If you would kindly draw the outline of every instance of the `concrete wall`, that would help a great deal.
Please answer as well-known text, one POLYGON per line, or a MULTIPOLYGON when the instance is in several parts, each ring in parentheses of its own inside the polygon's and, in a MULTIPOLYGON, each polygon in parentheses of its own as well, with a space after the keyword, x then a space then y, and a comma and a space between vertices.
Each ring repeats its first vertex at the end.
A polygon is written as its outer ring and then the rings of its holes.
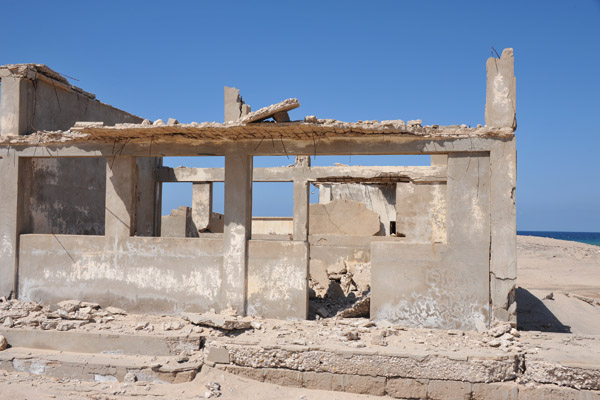
POLYGON ((76 158, 58 160, 47 158, 28 159, 30 189, 28 198, 26 215, 27 221, 27 233, 87 235, 104 235, 105 199, 106 182, 105 171, 105 158, 90 159, 76 158))
POLYGON ((321 194, 319 203, 324 203, 326 198, 330 196, 330 200, 343 199, 353 200, 362 203, 369 209, 379 214, 381 230, 377 235, 384 236, 390 236, 390 222, 397 220, 395 207, 396 201, 396 194, 395 185, 359 183, 332 183, 330 184, 320 184, 319 191, 329 192, 329 196, 324 195, 321 202, 321 194))
POLYGON ((475 329, 478 323, 490 324, 490 292, 489 288, 490 270, 490 153, 450 153, 448 160, 447 208, 447 246, 432 243, 422 244, 373 243, 371 251, 372 283, 371 317, 377 320, 383 319, 412 326, 451 329, 475 329))
POLYGON ((124 308, 131 311, 149 312, 207 311, 211 308, 218 310, 225 308, 219 300, 223 280, 222 261, 223 239, 146 238, 140 237, 118 238, 108 238, 96 236, 44 235, 22 235, 20 250, 20 274, 19 287, 21 299, 53 304, 66 299, 78 299, 99 302, 103 307, 111 305, 124 308))
POLYGON ((396 185, 396 235, 404 237, 409 241, 424 243, 446 243, 446 183, 440 183, 436 182, 428 183, 398 182, 396 185))
POLYGON ((252 220, 252 234, 273 235, 291 235, 293 232, 293 218, 289 217, 254 217, 252 220))
POLYGON ((249 245, 247 303, 247 311, 248 315, 262 316, 268 318, 295 319, 306 319, 308 315, 308 243, 300 241, 249 240, 249 245))

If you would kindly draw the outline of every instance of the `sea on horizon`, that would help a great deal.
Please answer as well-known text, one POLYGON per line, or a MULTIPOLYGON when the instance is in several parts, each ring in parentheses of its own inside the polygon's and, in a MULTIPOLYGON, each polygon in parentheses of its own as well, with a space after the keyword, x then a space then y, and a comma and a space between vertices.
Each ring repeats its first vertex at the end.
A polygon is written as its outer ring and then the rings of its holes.
POLYGON ((600 232, 564 232, 542 231, 517 231, 517 235, 544 237, 563 240, 574 241, 593 245, 600 246, 600 232))

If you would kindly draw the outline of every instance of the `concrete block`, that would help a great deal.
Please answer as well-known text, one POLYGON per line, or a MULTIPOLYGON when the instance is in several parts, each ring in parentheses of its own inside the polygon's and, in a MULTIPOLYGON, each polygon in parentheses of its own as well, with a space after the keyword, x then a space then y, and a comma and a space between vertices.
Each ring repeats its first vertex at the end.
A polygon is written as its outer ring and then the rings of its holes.
POLYGON ((377 234, 380 230, 380 220, 378 214, 366 208, 365 205, 351 200, 335 200, 326 204, 310 204, 309 230, 311 234, 324 234, 339 235, 362 236, 372 236, 377 234))
POLYGON ((308 241, 309 225, 309 182, 305 179, 295 179, 293 185, 293 196, 294 200, 293 217, 293 238, 297 241, 308 241))
POLYGON ((209 347, 207 351, 206 357, 206 361, 219 364, 229 364, 230 360, 229 351, 225 348, 209 347))
POLYGON ((249 245, 248 274, 248 282, 247 287, 248 299, 247 310, 249 315, 262 316, 268 318, 295 319, 306 319, 308 315, 308 242, 285 241, 250 240, 249 245))
POLYGON ((472 400, 518 400, 519 396, 519 392, 517 384, 513 382, 508 382, 506 383, 476 383, 472 385, 472 400))
POLYGON ((290 122, 290 118, 288 113, 286 112, 288 111, 280 111, 282 112, 278 112, 273 115, 273 118, 276 122, 281 123, 286 122, 290 122))
POLYGON ((387 395, 394 398, 405 399, 425 399, 427 395, 428 380, 423 380, 400 378, 387 378, 385 389, 387 395))
POLYGON ((223 366, 217 365, 216 368, 223 369, 228 372, 236 375, 255 380, 260 382, 264 382, 265 378, 265 369, 261 368, 243 367, 236 366, 232 365, 223 366))
POLYGON ((516 129, 516 79, 514 75, 514 57, 512 48, 508 48, 503 50, 501 58, 490 57, 486 63, 487 75, 486 105, 485 110, 485 122, 487 126, 500 127, 511 127, 516 129))
POLYGON ((212 213, 213 184, 210 182, 205 182, 201 183, 193 183, 192 200, 192 211, 191 218, 197 232, 210 231, 210 221, 212 213))
POLYGON ((302 387, 303 379, 302 372, 298 371, 291 370, 285 369, 273 369, 269 368, 264 370, 264 382, 275 384, 283 386, 294 387, 302 387))
POLYGON ((471 390, 472 384, 468 382, 432 380, 428 384, 428 399, 435 400, 471 400, 471 390))
POLYGON ((239 94, 239 90, 234 87, 230 87, 224 86, 224 116, 225 114, 224 122, 230 122, 235 121, 246 115, 250 113, 250 107, 246 105, 239 94))

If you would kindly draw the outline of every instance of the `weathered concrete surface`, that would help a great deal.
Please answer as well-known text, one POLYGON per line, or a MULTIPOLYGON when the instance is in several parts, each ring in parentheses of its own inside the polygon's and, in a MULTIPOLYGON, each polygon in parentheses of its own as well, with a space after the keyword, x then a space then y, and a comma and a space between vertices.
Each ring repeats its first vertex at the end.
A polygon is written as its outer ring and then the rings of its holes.
POLYGON ((260 109, 245 116, 240 119, 240 122, 245 124, 249 123, 262 121, 266 119, 270 118, 277 114, 282 112, 286 112, 296 108, 300 106, 299 100, 295 98, 291 98, 283 101, 260 109))
POLYGON ((0 186, 2 189, 0 191, 0 296, 8 297, 11 293, 15 295, 15 284, 19 242, 19 234, 23 232, 24 227, 23 220, 19 212, 19 204, 24 201, 23 192, 18 190, 19 186, 23 183, 19 181, 19 175, 23 175, 24 163, 16 155, 14 151, 7 150, 0 153, 0 186))
POLYGON ((180 311, 204 312, 211 309, 220 310, 226 308, 219 296, 239 297, 240 293, 227 292, 224 286, 225 278, 222 269, 222 239, 190 238, 110 237, 57 235, 21 235, 19 288, 22 299, 51 304, 72 298, 97 302, 104 306, 112 305, 129 310, 174 312, 180 311))
POLYGON ((223 244, 223 280, 220 300, 222 308, 230 306, 242 314, 246 313, 247 286, 248 242, 251 236, 252 214, 252 182, 253 158, 241 150, 235 150, 225 155, 225 202, 223 244))
POLYGON ((248 282, 248 315, 261 316, 269 318, 292 319, 306 319, 308 315, 308 242, 296 241, 276 241, 250 240, 249 245, 248 282))
POLYGON ((486 63, 487 75, 486 105, 485 112, 485 122, 487 126, 498 127, 508 127, 516 129, 517 125, 516 116, 516 79, 514 75, 514 57, 512 48, 508 48, 503 50, 501 58, 490 57, 486 63))
POLYGON ((118 123, 141 123, 142 119, 96 100, 94 95, 72 86, 61 76, 47 67, 29 64, 23 65, 4 66, 0 68, 0 77, 2 81, 1 117, 2 121, 2 135, 25 135, 38 130, 45 130, 52 131, 69 129, 78 121, 102 121, 109 126, 118 123))
POLYGON ((68 378, 82 381, 111 382, 123 382, 129 378, 139 382, 176 383, 191 381, 203 363, 196 360, 179 364, 177 367, 173 367, 178 357, 134 356, 107 354, 93 354, 89 355, 78 353, 61 352, 45 350, 35 350, 24 348, 12 348, 7 351, 0 353, 0 369, 11 371, 16 371, 58 378, 68 378))
POLYGON ((331 189, 331 200, 343 199, 352 200, 364 204, 366 208, 375 212, 380 216, 380 229, 377 234, 383 236, 390 236, 390 222, 396 221, 396 211, 394 205, 396 202, 396 195, 394 183, 386 184, 358 183, 333 183, 329 185, 331 189))
POLYGON ((181 206, 177 209, 173 209, 169 215, 161 217, 161 237, 198 237, 198 232, 193 223, 192 216, 193 210, 189 207, 181 206))
POLYGON ((340 199, 332 201, 326 204, 310 204, 309 230, 311 234, 326 234, 339 235, 362 236, 372 236, 377 234, 380 230, 380 222, 378 214, 366 208, 365 205, 351 200, 340 199))
POLYGON ((289 217, 254 217, 252 220, 252 231, 253 235, 261 234, 264 235, 292 235, 293 231, 293 218, 289 217))
POLYGON ((479 321, 489 324, 489 296, 490 188, 489 157, 484 153, 458 154, 450 153, 448 161, 447 210, 447 246, 386 243, 373 242, 371 251, 372 283, 371 317, 379 320, 384 319, 413 326, 452 329, 474 329, 479 321))
POLYGON ((514 292, 516 283, 517 273, 516 212, 516 142, 514 138, 506 141, 500 141, 493 147, 490 155, 491 189, 491 235, 490 258, 490 290, 493 318, 498 320, 516 322, 516 307, 512 307, 515 300, 514 292))
POLYGON ((161 357, 178 355, 182 348, 199 350, 203 339, 199 336, 192 337, 182 336, 154 336, 138 333, 134 335, 121 333, 117 335, 113 333, 97 333, 70 331, 62 332, 12 328, 13 329, 0 329, 0 334, 4 335, 12 347, 16 347, 79 353, 110 353, 115 354, 157 356, 161 357))
POLYGON ((231 122, 236 121, 250 113, 250 106, 246 105, 239 93, 239 90, 234 87, 230 87, 224 86, 224 115, 225 113, 224 122, 231 122))
POLYGON ((196 230, 198 232, 210 231, 210 218, 212 214, 213 184, 209 182, 202 182, 200 183, 194 183, 192 187, 192 220, 196 230))
POLYGON ((397 236, 405 237, 410 241, 425 243, 442 243, 446 242, 446 184, 432 183, 397 182, 396 187, 395 205, 396 213, 396 232, 397 236))
POLYGON ((27 183, 29 194, 26 205, 27 233, 55 234, 104 235, 105 223, 106 160, 102 158, 87 159, 81 158, 52 159, 32 158, 25 161, 29 163, 27 183))
POLYGON ((137 180, 137 174, 136 159, 133 157, 116 156, 111 158, 106 159, 106 177, 105 210, 105 236, 127 237, 133 235, 136 225, 135 221, 136 215, 135 210, 136 202, 137 180))

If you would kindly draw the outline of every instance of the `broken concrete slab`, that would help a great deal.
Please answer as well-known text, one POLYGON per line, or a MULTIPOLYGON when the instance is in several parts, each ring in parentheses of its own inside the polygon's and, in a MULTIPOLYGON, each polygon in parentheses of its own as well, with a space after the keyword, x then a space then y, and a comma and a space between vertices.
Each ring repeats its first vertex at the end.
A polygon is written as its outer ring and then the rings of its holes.
POLYGON ((377 213, 366 208, 364 204, 352 200, 338 199, 325 204, 310 204, 309 233, 314 234, 346 235, 353 236, 375 236, 380 230, 380 218, 377 213))
POLYGON ((251 328, 251 322, 249 321, 236 319, 235 317, 231 317, 219 314, 209 314, 183 313, 182 317, 195 325, 211 327, 226 330, 243 330, 251 328))
POLYGON ((300 104, 297 98, 291 98, 283 101, 260 109, 245 116, 246 117, 241 118, 240 122, 245 123, 259 122, 267 119, 272 117, 276 114, 298 108, 300 104))

